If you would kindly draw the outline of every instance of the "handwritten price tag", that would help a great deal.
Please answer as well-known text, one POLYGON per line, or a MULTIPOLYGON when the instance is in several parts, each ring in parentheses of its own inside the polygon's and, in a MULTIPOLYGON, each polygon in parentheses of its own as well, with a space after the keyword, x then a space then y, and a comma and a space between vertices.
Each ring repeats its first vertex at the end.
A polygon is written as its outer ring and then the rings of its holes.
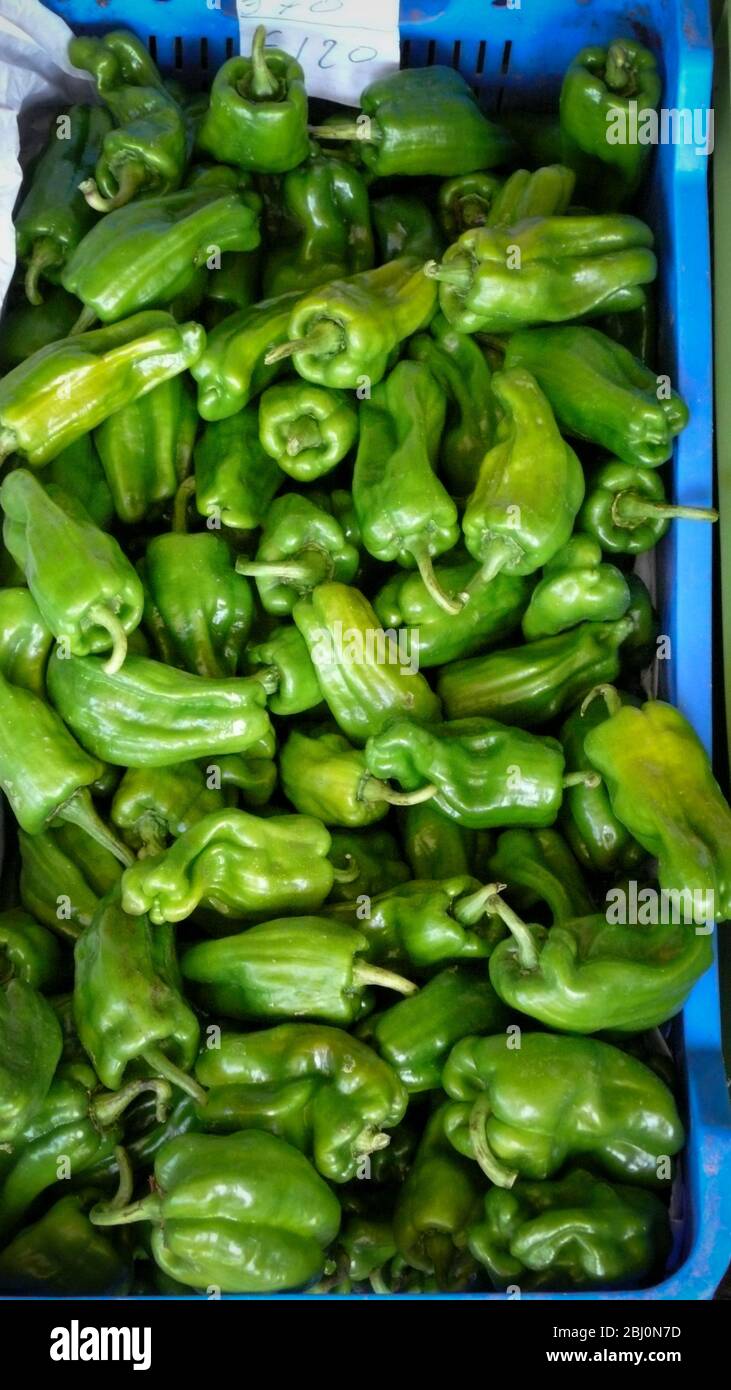
POLYGON ((304 69, 308 94, 327 99, 357 107, 363 87, 399 67, 398 0, 369 0, 365 20, 363 0, 237 0, 241 52, 247 54, 250 50, 253 33, 259 23, 266 24, 268 47, 278 47, 295 57, 304 69))

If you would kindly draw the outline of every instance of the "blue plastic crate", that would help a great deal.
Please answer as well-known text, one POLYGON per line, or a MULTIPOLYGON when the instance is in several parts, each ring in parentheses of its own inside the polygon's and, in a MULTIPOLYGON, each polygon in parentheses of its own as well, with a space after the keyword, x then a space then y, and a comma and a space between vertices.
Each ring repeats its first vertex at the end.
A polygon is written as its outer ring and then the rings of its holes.
MULTIPOLYGON (((655 51, 664 77, 663 106, 703 110, 710 103, 712 54, 708 0, 524 0, 491 0, 422 0, 418 6, 402 4, 400 28, 403 66, 455 65, 479 93, 489 111, 554 106, 564 69, 580 47, 622 35, 637 37, 655 51)), ((712 412, 711 305, 706 161, 687 145, 660 145, 656 151, 645 213, 655 229, 661 263, 659 368, 666 370, 690 405, 691 421, 675 446, 673 484, 676 500, 695 506, 712 503, 712 412)), ((712 1297, 731 1257, 731 1121, 721 1047, 718 973, 715 968, 697 985, 671 1034, 684 1085, 689 1138, 682 1171, 683 1226, 673 1274, 649 1290, 581 1295, 590 1298, 704 1299, 712 1297)), ((710 750, 712 725, 712 528, 675 522, 659 553, 658 578, 662 630, 671 638, 671 658, 660 667, 661 692, 682 709, 710 750)), ((239 48, 234 0, 221 0, 220 10, 199 0, 79 0, 45 0, 77 30, 90 33, 131 26, 146 41, 162 69, 197 83, 239 48)))

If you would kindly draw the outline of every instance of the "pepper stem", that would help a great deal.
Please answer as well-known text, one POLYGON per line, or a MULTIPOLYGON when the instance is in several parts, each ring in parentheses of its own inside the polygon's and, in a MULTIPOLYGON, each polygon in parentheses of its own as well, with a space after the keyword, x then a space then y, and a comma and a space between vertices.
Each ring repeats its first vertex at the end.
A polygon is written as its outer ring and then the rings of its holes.
POLYGON ((305 449, 316 449, 322 446, 322 435, 317 421, 312 416, 302 415, 293 424, 293 432, 288 436, 285 453, 290 457, 295 457, 305 449))
POLYGON ((423 272, 427 277, 452 286, 464 295, 470 287, 472 279, 468 265, 439 262, 435 260, 429 260, 424 265, 423 272))
POLYGON ((314 552, 300 560, 276 562, 271 563, 248 560, 244 557, 237 560, 235 567, 238 574, 257 579, 279 579, 303 590, 314 588, 332 573, 331 563, 323 564, 324 557, 314 552))
POLYGON ((373 121, 362 120, 360 123, 356 121, 339 121, 324 125, 309 125, 309 133, 315 140, 358 141, 369 143, 378 143, 381 137, 380 132, 374 125, 373 121))
POLYGON ((371 985, 389 989, 404 995, 410 995, 418 991, 418 985, 391 971, 360 961, 355 961, 353 967, 353 981, 356 987, 363 988, 371 985))
POLYGON ((512 934, 518 949, 518 956, 521 969, 528 972, 537 971, 539 964, 539 953, 528 926, 496 892, 489 901, 487 909, 492 915, 497 915, 512 934))
POLYGON ((487 555, 480 568, 470 581, 466 589, 460 596, 465 603, 470 599, 473 594, 491 582, 504 567, 514 552, 514 547, 504 539, 496 538, 490 544, 487 555))
POLYGON ((342 351, 344 347, 344 332, 334 321, 323 319, 314 325, 305 337, 288 341, 269 349, 264 358, 264 365, 272 365, 299 353, 306 353, 316 356, 327 356, 342 351))
POLYGON ((599 774, 594 771, 589 769, 584 769, 565 774, 562 779, 562 787, 565 789, 577 786, 583 786, 589 789, 593 789, 599 786, 601 782, 601 778, 599 774))
POLYGON ((97 316, 94 310, 90 306, 84 305, 77 319, 70 330, 69 336, 76 336, 85 332, 97 321, 97 316))
POLYGON ((191 475, 182 481, 177 489, 174 500, 171 523, 171 532, 176 533, 187 533, 187 512, 189 501, 196 493, 196 478, 191 475))
POLYGON ((112 639, 112 652, 105 662, 102 668, 106 674, 113 675, 120 669, 124 662, 127 652, 127 634, 122 624, 114 613, 105 604, 99 604, 92 607, 88 615, 89 622, 106 630, 112 639))
POLYGON ((459 222, 466 230, 486 224, 490 209, 489 203, 479 195, 470 193, 459 200, 459 222))
POLYGON ((169 1059, 160 1047, 148 1047, 142 1054, 143 1060, 169 1082, 187 1093, 200 1106, 205 1106, 207 1102, 207 1092, 190 1075, 179 1068, 169 1059))
POLYGON ((717 521, 719 516, 718 510, 714 508, 701 508, 675 504, 657 502, 644 498, 638 493, 630 489, 616 494, 611 509, 612 520, 616 526, 625 529, 632 529, 633 524, 652 519, 685 519, 694 521, 713 522, 717 521))
POLYGON ((583 716, 594 699, 600 697, 604 699, 609 717, 615 716, 622 707, 621 697, 615 687, 607 683, 602 683, 591 689, 582 702, 579 713, 583 716))
POLYGON ((116 1208, 110 1203, 100 1203, 93 1207, 88 1215, 92 1224, 102 1226, 120 1225, 143 1221, 160 1221, 161 1197, 156 1193, 152 1193, 147 1196, 123 1208, 116 1208))
POLYGON ((360 1157, 387 1148, 390 1143, 390 1136, 373 1125, 366 1125, 353 1143, 353 1155, 360 1157))
POLYGON ((393 789, 386 783, 368 773, 361 779, 356 796, 356 800, 373 803, 384 802, 397 806, 413 806, 430 800, 437 794, 438 789, 435 785, 430 783, 412 792, 400 792, 393 789))
POLYGON ((426 544, 419 545, 415 544, 408 548, 416 561, 421 579, 427 592, 434 602, 444 611, 453 616, 460 613, 466 602, 464 594, 453 599, 443 590, 434 572, 431 555, 426 544))
POLYGON ((123 164, 117 178, 118 189, 116 194, 107 198, 100 193, 95 179, 91 178, 84 181, 78 186, 89 206, 100 213, 104 213, 125 205, 131 201, 144 185, 147 175, 143 161, 129 161, 123 164))
POLYGON ((95 1124, 102 1129, 111 1127, 119 1120, 130 1104, 146 1091, 152 1091, 156 1096, 156 1121, 161 1124, 167 1117, 172 1094, 171 1088, 167 1081, 156 1078, 145 1078, 130 1082, 117 1092, 109 1092, 97 1097, 92 1097, 90 1104, 90 1113, 95 1124))
POLYGON ((267 62, 265 54, 266 29, 264 25, 259 25, 254 33, 250 58, 251 64, 251 73, 250 94, 259 99, 269 99, 278 97, 280 84, 271 71, 267 62))
POLYGON ((62 263, 62 257, 56 244, 51 237, 43 237, 34 243, 33 251, 26 270, 24 285, 27 298, 32 305, 37 306, 43 303, 43 297, 38 288, 38 281, 41 275, 45 270, 62 263))
POLYGON ((127 868, 134 862, 135 857, 126 845, 121 842, 100 818, 95 808, 88 787, 78 788, 76 793, 55 812, 59 819, 76 825, 84 831, 94 840, 108 850, 127 868))
POLYGON ((485 915, 489 912, 489 902, 508 885, 501 883, 493 883, 484 886, 456 902, 452 910, 453 917, 464 926, 473 926, 485 915))
POLYGON ((127 1151, 122 1145, 115 1147, 114 1154, 119 1173, 119 1181, 117 1191, 108 1206, 113 1209, 120 1209, 128 1205, 132 1198, 134 1187, 134 1177, 132 1165, 127 1151))
POLYGON ((392 1291, 386 1282, 382 1274, 381 1270, 375 1270, 370 1273, 369 1280, 373 1293, 380 1295, 390 1295, 392 1291))
POLYGON ((485 1127, 491 1113, 491 1107, 487 1091, 482 1091, 473 1104, 470 1115, 469 1124, 470 1136, 475 1157, 482 1170, 494 1185, 505 1188, 512 1188, 518 1176, 517 1172, 508 1168, 499 1161, 493 1153, 488 1142, 485 1127))
POLYGON ((613 92, 620 93, 627 98, 635 95, 638 89, 635 65, 624 43, 619 39, 610 44, 607 53, 604 75, 605 85, 613 92))
POLYGON ((336 865, 332 865, 333 871, 333 878, 335 882, 346 884, 356 881, 360 871, 357 864, 349 853, 346 857, 350 862, 350 867, 346 868, 340 868, 336 865))

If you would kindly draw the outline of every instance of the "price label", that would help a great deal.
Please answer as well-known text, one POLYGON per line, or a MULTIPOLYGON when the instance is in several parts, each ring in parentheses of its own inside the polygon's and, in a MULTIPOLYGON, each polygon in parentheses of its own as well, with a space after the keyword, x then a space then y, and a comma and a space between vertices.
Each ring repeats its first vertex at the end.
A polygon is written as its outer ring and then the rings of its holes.
POLYGON ((250 50, 253 33, 258 24, 266 25, 266 46, 280 48, 295 57, 304 70, 308 93, 312 96, 329 99, 350 106, 358 106, 363 87, 399 68, 398 0, 369 0, 365 20, 363 0, 237 0, 241 52, 246 55, 250 50))

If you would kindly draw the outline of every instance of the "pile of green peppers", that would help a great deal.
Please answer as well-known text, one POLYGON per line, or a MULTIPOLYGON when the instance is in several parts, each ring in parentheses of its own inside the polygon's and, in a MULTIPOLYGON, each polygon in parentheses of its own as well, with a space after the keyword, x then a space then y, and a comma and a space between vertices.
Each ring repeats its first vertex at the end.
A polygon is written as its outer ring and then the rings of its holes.
POLYGON ((631 100, 646 110, 661 100, 654 58, 628 39, 580 52, 563 82, 552 164, 533 160, 529 120, 504 128, 487 119, 456 70, 397 71, 362 92, 363 123, 310 114, 301 67, 257 30, 250 55, 230 58, 194 99, 163 79, 144 46, 127 31, 72 39, 70 62, 93 77, 100 104, 74 107, 27 179, 16 216, 18 267, 3 326, 0 390, 0 783, 14 818, 0 914, 0 1291, 23 1295, 303 1291, 309 1294, 628 1289, 661 1279, 671 1252, 669 1202, 686 1131, 661 1029, 711 963, 713 923, 731 918, 731 814, 698 737, 678 709, 642 694, 658 631, 649 593, 633 566, 670 528, 716 514, 668 502, 661 474, 689 410, 659 371, 653 332, 654 235, 637 212, 647 147, 606 144, 607 116, 631 100))

